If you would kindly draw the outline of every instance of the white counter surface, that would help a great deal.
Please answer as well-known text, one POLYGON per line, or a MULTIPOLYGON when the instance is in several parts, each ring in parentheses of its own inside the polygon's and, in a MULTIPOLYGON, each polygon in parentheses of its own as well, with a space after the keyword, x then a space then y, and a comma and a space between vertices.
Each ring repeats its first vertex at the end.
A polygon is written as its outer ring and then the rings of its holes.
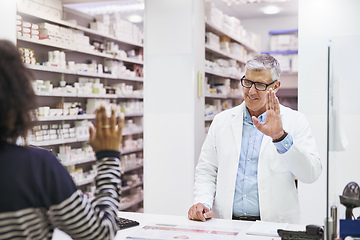
MULTIPOLYGON (((115 240, 122 240, 138 231, 145 226, 151 224, 168 224, 184 226, 188 226, 192 227, 222 229, 239 232, 235 240, 241 239, 258 240, 280 240, 280 237, 268 236, 250 235, 246 234, 247 229, 255 222, 247 221, 230 220, 218 219, 212 219, 205 222, 192 221, 188 220, 187 216, 162 215, 158 214, 133 213, 127 212, 119 212, 119 216, 122 217, 138 221, 141 225, 118 231, 115 240)), ((69 236, 62 232, 56 229, 54 233, 53 240, 72 240, 69 236)), ((289 225, 286 229, 297 230, 305 230, 305 226, 301 225, 289 225)))

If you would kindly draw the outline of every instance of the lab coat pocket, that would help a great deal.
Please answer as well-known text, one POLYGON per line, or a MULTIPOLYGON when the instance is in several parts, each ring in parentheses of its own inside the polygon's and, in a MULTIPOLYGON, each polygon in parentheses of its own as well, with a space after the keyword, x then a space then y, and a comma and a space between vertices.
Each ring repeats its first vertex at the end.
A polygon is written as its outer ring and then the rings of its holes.
POLYGON ((278 153, 276 152, 272 152, 267 155, 267 156, 269 159, 269 164, 270 168, 273 172, 280 173, 287 172, 289 171, 288 166, 283 158, 280 157, 282 156, 278 153))

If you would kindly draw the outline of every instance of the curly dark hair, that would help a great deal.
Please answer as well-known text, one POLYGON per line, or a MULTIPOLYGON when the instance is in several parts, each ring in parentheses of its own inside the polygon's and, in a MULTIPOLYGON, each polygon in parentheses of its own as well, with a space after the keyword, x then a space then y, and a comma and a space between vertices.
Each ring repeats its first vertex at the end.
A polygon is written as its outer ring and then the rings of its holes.
POLYGON ((32 127, 36 118, 35 110, 37 106, 36 100, 36 96, 33 89, 31 81, 34 80, 32 72, 24 65, 18 50, 16 46, 11 41, 5 40, 0 40, 0 143, 8 142, 15 143, 18 137, 23 137, 26 141, 27 134, 32 127))

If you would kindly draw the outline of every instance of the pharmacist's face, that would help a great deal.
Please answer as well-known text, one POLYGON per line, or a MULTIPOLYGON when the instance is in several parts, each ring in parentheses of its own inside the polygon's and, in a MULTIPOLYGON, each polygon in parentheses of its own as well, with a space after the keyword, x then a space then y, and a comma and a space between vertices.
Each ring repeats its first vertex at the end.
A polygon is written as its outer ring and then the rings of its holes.
MULTIPOLYGON (((276 82, 267 87, 266 91, 261 91, 256 89, 254 84, 249 88, 243 87, 244 100, 251 116, 255 116, 257 117, 266 111, 266 92, 271 88, 276 92, 280 86, 280 82, 276 80, 276 82)), ((245 74, 245 79, 249 80, 253 82, 258 82, 268 84, 272 82, 271 74, 270 70, 257 71, 255 70, 247 70, 245 74)))

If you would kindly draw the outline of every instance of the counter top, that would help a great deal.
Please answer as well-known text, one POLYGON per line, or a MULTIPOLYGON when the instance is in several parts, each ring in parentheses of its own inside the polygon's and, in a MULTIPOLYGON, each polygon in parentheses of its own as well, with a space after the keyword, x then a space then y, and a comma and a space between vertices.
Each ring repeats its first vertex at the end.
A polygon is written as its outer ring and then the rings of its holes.
MULTIPOLYGON (((269 236, 249 235, 245 233, 254 222, 248 221, 217 219, 213 218, 205 222, 195 221, 188 220, 187 216, 164 215, 162 214, 137 213, 127 212, 119 212, 120 217, 126 218, 138 221, 141 224, 138 226, 129 228, 118 231, 115 240, 123 240, 130 235, 131 235, 142 229, 145 226, 151 224, 151 225, 158 224, 174 225, 185 226, 191 228, 197 228, 201 229, 205 228, 212 229, 218 229, 227 230, 239 233, 235 239, 248 240, 280 240, 280 237, 269 236)), ((72 240, 68 235, 57 229, 56 229, 53 236, 53 240, 72 240)), ((300 225, 288 225, 287 229, 296 230, 304 230, 306 226, 300 225)))

